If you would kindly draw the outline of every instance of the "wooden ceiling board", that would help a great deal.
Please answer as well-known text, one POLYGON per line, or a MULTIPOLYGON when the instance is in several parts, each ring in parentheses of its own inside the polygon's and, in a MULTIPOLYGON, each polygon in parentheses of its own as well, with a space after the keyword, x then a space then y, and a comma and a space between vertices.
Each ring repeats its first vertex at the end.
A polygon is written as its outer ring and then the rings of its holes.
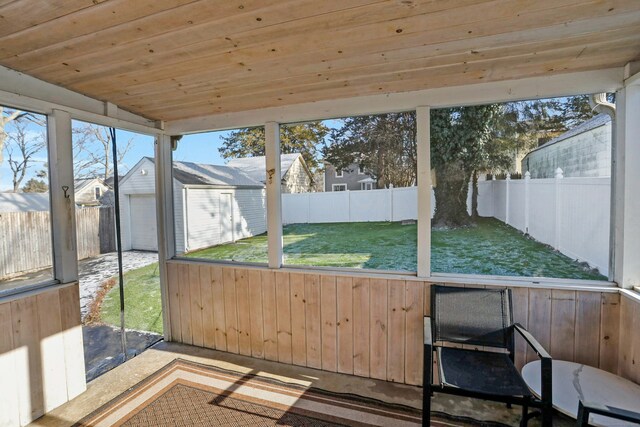
POLYGON ((153 119, 168 121, 200 116, 383 93, 393 93, 579 71, 619 67, 640 58, 640 0, 627 0, 214 0, 34 0, 26 1, 0 1, 0 64, 153 119))

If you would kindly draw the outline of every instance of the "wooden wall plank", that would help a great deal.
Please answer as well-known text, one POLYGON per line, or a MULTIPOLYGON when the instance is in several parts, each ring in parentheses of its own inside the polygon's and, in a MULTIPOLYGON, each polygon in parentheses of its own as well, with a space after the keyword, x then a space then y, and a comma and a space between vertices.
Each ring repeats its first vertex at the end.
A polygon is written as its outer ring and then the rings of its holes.
POLYGON ((202 311, 203 343, 204 347, 214 349, 216 348, 215 341, 214 311, 213 294, 213 287, 211 275, 211 268, 205 265, 199 265, 200 290, 202 311))
MULTIPOLYGON (((513 301, 514 321, 521 324, 526 329, 528 329, 528 316, 529 312, 528 308, 529 304, 529 293, 527 288, 512 288, 513 301)), ((525 340, 517 333, 515 335, 515 364, 518 370, 521 370, 526 363, 526 355, 528 346, 525 340)))
POLYGON ((189 266, 182 264, 178 266, 179 270, 179 280, 178 284, 179 290, 180 314, 181 342, 187 344, 193 344, 192 328, 190 288, 189 277, 189 266))
POLYGON ((289 273, 279 273, 276 273, 276 293, 277 315, 277 335, 278 357, 278 361, 284 363, 292 363, 291 321, 290 302, 290 292, 289 273))
POLYGON ((243 355, 251 355, 251 336, 250 332, 251 328, 250 314, 248 281, 247 270, 241 269, 235 269, 236 289, 238 325, 239 347, 239 353, 243 355))
POLYGON ((290 288, 292 335, 292 363, 296 365, 306 366, 306 324, 305 307, 306 303, 305 296, 305 276, 301 273, 290 273, 290 288))
POLYGON ((586 292, 578 291, 576 294, 575 349, 574 361, 594 367, 599 367, 600 347, 600 327, 594 327, 594 321, 596 318, 599 325, 601 317, 601 293, 593 292, 586 292))
POLYGON ((260 271, 256 270, 249 270, 248 275, 249 298, 250 316, 251 356, 258 358, 264 358, 264 344, 263 321, 263 307, 262 284, 260 271))
POLYGON ((203 304, 201 292, 200 275, 200 268, 195 264, 187 265, 189 279, 190 309, 192 337, 192 344, 200 347, 204 346, 204 333, 202 313, 203 309, 203 304))
POLYGON ((368 377, 370 370, 370 329, 369 324, 370 320, 369 315, 370 300, 369 279, 358 277, 353 279, 353 316, 354 352, 353 356, 354 360, 353 365, 355 375, 368 377))
POLYGON ((169 263, 167 265, 168 295, 169 301, 169 320, 171 331, 171 340, 177 342, 182 342, 181 320, 180 305, 180 293, 179 264, 169 263))
POLYGON ((432 284, 428 282, 424 282, 424 296, 423 300, 424 304, 424 316, 430 316, 431 308, 431 286, 432 284))
MULTIPOLYGON (((550 351, 551 335, 551 290, 547 289, 529 289, 529 330, 536 338, 541 345, 548 351, 550 351)), ((527 351, 527 362, 538 359, 535 353, 528 348, 527 351)))
POLYGON ((306 325, 307 366, 319 369, 322 367, 322 337, 320 299, 320 275, 308 274, 305 277, 305 297, 306 303, 305 307, 306 325))
POLYGON ((423 331, 425 296, 425 285, 421 282, 417 282, 407 281, 405 298, 406 316, 405 371, 405 382, 414 385, 422 385, 423 360, 424 343, 423 331))
POLYGON ((387 370, 387 381, 404 383, 405 363, 406 313, 405 299, 406 287, 405 281, 393 280, 388 280, 388 318, 387 323, 388 327, 387 370))
POLYGON ((640 319, 635 319, 638 315, 637 304, 626 297, 622 296, 620 299, 620 327, 619 350, 619 364, 618 369, 619 375, 637 382, 640 359, 640 354, 636 354, 635 344, 638 328, 640 325, 640 319))
POLYGON ((224 297, 225 305, 225 315, 226 335, 227 351, 233 353, 239 353, 239 345, 237 311, 235 273, 235 269, 228 267, 222 268, 223 274, 224 297))
POLYGON ((16 371, 21 377, 19 383, 20 419, 22 425, 43 415, 44 409, 42 362, 40 347, 40 337, 36 296, 31 296, 20 299, 11 302, 11 314, 14 332, 13 336, 14 346, 17 350, 16 355, 16 371), (29 380, 25 381, 28 376, 29 380))
POLYGON ((620 329, 621 320, 620 315, 620 295, 612 293, 602 293, 601 298, 600 342, 599 349, 599 368, 617 374, 618 370, 619 357, 620 329))
POLYGON ((630 305, 633 307, 633 320, 631 324, 620 324, 625 330, 632 331, 629 341, 624 345, 631 345, 632 349, 631 354, 631 359, 632 363, 630 368, 632 372, 627 378, 639 384, 640 384, 640 333, 637 332, 640 331, 640 302, 633 300, 627 296, 621 297, 621 301, 625 302, 621 304, 630 305))
POLYGON ((576 296, 575 291, 559 290, 552 290, 551 311, 551 342, 549 351, 552 357, 563 360, 574 360, 575 325, 576 296))
POLYGON ((370 286, 370 350, 371 354, 370 363, 370 377, 378 379, 387 379, 386 369, 387 365, 387 347, 388 329, 387 325, 388 309, 388 284, 387 280, 381 279, 370 279, 370 286))
POLYGON ((86 382, 84 358, 84 352, 79 350, 84 348, 80 306, 79 285, 74 285, 63 288, 59 290, 61 310, 61 324, 63 332, 65 363, 66 368, 68 400, 75 398, 86 390, 86 382))
POLYGON ((40 346, 43 382, 43 395, 44 411, 48 412, 68 401, 66 367, 64 355, 65 350, 62 325, 59 291, 56 289, 40 293, 36 296, 38 319, 38 328, 40 335, 40 346))
POLYGON ((338 359, 337 370, 342 373, 349 374, 353 374, 353 281, 351 277, 337 277, 336 285, 337 301, 337 327, 338 359))
POLYGON ((15 426, 20 425, 19 386, 19 381, 24 381, 24 378, 20 378, 16 363, 16 354, 13 343, 13 332, 14 330, 11 315, 11 303, 4 303, 0 305, 0 379, 0 397, 0 425, 5 426, 15 426))
POLYGON ((223 351, 227 351, 226 336, 226 322, 225 318, 226 314, 225 305, 224 290, 223 271, 221 267, 214 266, 210 268, 210 275, 212 286, 212 296, 213 302, 215 346, 215 349, 223 351))
POLYGON ((276 361, 278 360, 278 341, 276 291, 276 286, 275 273, 271 271, 261 271, 263 298, 263 309, 264 323, 263 327, 264 333, 264 351, 265 359, 276 361))
POLYGON ((336 277, 334 276, 321 276, 320 299, 321 323, 321 346, 322 370, 337 372, 337 325, 336 277))

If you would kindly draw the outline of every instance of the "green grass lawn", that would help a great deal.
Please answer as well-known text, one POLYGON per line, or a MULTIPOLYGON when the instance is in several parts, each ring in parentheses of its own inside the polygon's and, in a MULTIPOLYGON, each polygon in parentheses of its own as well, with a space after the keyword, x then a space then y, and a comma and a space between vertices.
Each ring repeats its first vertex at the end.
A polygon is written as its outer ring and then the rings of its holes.
MULTIPOLYGON (((163 328, 158 264, 155 263, 138 269, 129 271, 124 274, 125 292, 125 324, 127 328, 132 329, 158 333, 162 334, 163 328)), ((101 320, 107 324, 120 325, 120 304, 119 300, 120 294, 117 284, 106 296, 101 307, 101 320)))
MULTIPOLYGON (((437 272, 489 275, 607 280, 604 276, 554 250, 548 246, 528 238, 513 228, 493 218, 483 218, 473 227, 449 230, 432 230, 432 271, 437 272)), ((304 224, 289 225, 284 227, 284 248, 285 264, 292 265, 366 268, 372 269, 416 271, 417 226, 386 222, 364 223, 304 224)), ((162 333, 162 325, 158 265, 154 264, 125 273, 126 324, 128 328, 162 333)), ((236 242, 193 252, 185 256, 196 258, 267 263, 267 235, 260 235, 236 242)), ((102 321, 112 324, 119 324, 119 291, 117 286, 107 294, 102 306, 102 321)))

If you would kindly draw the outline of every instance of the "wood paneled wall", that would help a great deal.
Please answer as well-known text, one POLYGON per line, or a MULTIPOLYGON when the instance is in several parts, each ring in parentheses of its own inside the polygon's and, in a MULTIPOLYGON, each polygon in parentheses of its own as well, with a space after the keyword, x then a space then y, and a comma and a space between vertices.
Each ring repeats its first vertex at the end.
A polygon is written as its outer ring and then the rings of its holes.
MULTIPOLYGON (((430 313, 430 283, 417 280, 391 280, 387 278, 283 271, 255 268, 236 268, 203 263, 192 263, 169 261, 168 266, 169 297, 171 334, 174 341, 291 364, 415 385, 421 385, 422 365, 423 316, 430 313)), ((617 373, 620 315, 620 295, 616 292, 581 291, 532 288, 513 288, 515 320, 531 330, 554 358, 581 362, 617 373)), ((517 340, 516 364, 520 366, 536 357, 521 340, 517 340)))
POLYGON ((620 299, 620 329, 619 374, 622 376, 640 384, 640 300, 637 296, 633 297, 627 294, 623 294, 620 299))
POLYGON ((6 302, 0 302, 0 397, 0 426, 23 426, 51 410, 82 393, 86 388, 82 331, 80 321, 80 306, 78 284, 46 290, 6 302))

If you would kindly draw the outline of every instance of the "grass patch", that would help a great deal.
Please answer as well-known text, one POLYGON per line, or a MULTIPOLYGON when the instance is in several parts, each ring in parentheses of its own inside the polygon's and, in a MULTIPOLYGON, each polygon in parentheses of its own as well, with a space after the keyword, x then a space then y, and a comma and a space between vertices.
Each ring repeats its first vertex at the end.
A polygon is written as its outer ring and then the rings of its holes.
MULTIPOLYGON (((493 218, 481 218, 474 227, 432 231, 432 268, 433 272, 488 275, 606 280, 604 276, 584 265, 573 260, 545 245, 525 236, 517 230, 493 218)), ((285 226, 283 232, 285 264, 293 265, 364 268, 390 270, 417 271, 417 226, 388 222, 366 222, 362 223, 294 224, 285 226)), ((231 243, 189 253, 187 257, 245 262, 267 263, 267 235, 261 235, 231 243)))
MULTIPOLYGON (((125 324, 128 329, 132 329, 163 334, 163 327, 158 263, 154 263, 134 270, 129 271, 124 274, 125 292, 125 324)), ((116 285, 106 294, 101 307, 101 321, 108 324, 120 325, 120 293, 116 278, 116 285)))
MULTIPOLYGON (((599 280, 607 280, 604 276, 554 250, 548 246, 527 237, 515 229, 493 218, 483 218, 473 227, 457 229, 432 231, 432 270, 436 272, 489 275, 564 278, 599 280)), ((284 226, 284 249, 285 263, 289 265, 344 267, 416 271, 417 226, 386 222, 309 224, 297 224, 284 226)), ((162 333, 162 319, 158 265, 156 263, 125 273, 126 328, 162 333)), ((245 262, 267 262, 267 235, 260 235, 233 243, 205 249, 187 254, 187 257, 245 262)), ((115 285, 105 297, 100 308, 102 322, 119 325, 119 288, 115 285)))

